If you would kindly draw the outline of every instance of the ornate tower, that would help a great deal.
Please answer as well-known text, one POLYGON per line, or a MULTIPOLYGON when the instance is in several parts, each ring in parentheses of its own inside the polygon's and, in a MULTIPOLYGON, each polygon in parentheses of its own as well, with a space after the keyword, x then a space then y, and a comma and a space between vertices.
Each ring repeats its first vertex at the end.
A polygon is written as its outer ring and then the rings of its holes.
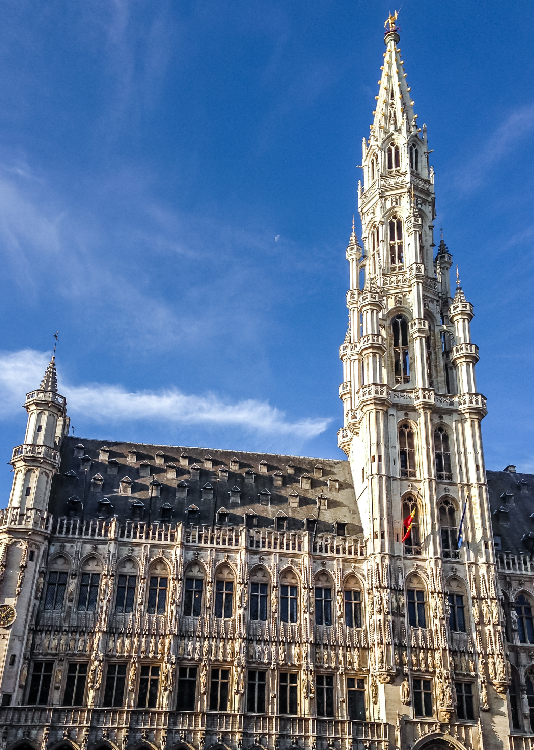
POLYGON ((62 437, 68 433, 69 423, 66 411, 66 399, 58 394, 55 361, 53 356, 39 388, 26 395, 25 407, 28 413, 28 419, 24 443, 14 448, 11 462, 14 468, 14 478, 8 506, 2 513, 0 521, 0 626, 2 637, 0 641, 0 679, 3 705, 9 705, 19 686, 23 687, 27 678, 33 622, 35 618, 34 601, 39 599, 43 586, 51 524, 47 511, 52 479, 59 467, 60 459, 59 449, 62 437))
POLYGON ((373 646, 370 666, 376 677, 381 718, 395 724, 397 711, 408 719, 426 712, 422 693, 430 691, 433 714, 443 722, 453 721, 457 707, 456 686, 478 675, 476 690, 482 710, 492 709, 493 731, 508 733, 506 716, 501 728, 497 714, 505 714, 508 677, 504 660, 502 624, 497 599, 497 584, 480 424, 486 413, 486 399, 477 392, 475 376, 478 348, 471 341, 469 327, 473 312, 459 285, 454 300, 451 296, 449 272, 453 261, 442 239, 434 258, 434 172, 430 166, 426 127, 419 128, 398 45, 399 34, 391 15, 384 37, 386 48, 370 139, 363 139, 363 182, 358 191, 364 252, 359 245, 353 228, 346 254, 350 265, 349 328, 340 352, 345 377, 339 391, 344 405, 344 426, 339 433, 339 445, 349 457, 364 534, 368 542, 369 632, 373 646), (463 546, 458 550, 458 531, 464 508, 463 546), (458 602, 462 608, 459 622, 454 622, 458 602))

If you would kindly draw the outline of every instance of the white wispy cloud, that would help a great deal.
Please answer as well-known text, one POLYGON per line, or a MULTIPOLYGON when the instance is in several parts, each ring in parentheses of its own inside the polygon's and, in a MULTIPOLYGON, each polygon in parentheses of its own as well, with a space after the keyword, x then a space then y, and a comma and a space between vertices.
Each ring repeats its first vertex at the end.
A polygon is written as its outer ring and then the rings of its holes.
MULTIPOLYGON (((327 418, 307 418, 295 421, 289 420, 284 412, 264 401, 248 399, 233 402, 214 393, 190 395, 173 388, 156 391, 130 391, 119 385, 97 384, 73 385, 61 381, 59 389, 67 398, 69 413, 86 424, 99 424, 143 422, 163 422, 169 425, 194 425, 214 427, 234 427, 248 432, 272 436, 291 437, 301 441, 312 439, 326 430, 331 420, 327 418)), ((36 387, 43 375, 49 356, 45 353, 28 349, 20 351, 0 353, 0 412, 5 418, 18 412, 24 393, 36 387)))

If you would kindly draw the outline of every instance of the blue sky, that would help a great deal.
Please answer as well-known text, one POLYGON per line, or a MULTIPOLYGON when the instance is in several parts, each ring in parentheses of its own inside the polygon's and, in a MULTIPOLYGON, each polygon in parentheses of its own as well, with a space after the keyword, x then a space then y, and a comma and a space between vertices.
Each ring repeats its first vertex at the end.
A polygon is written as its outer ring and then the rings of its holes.
MULTIPOLYGON (((362 137, 369 133, 383 53, 383 24, 392 3, 339 0, 202 1, 93 0, 5 0, 0 7, 0 301, 3 320, 0 359, 1 449, 6 461, 25 433, 24 393, 40 381, 57 328, 60 332, 58 367, 77 436, 340 457, 335 438, 343 419, 337 390, 343 375, 337 353, 346 329, 347 264, 344 256, 356 200, 362 137)), ((533 198, 534 64, 530 49, 530 3, 404 2, 400 17, 402 53, 420 123, 426 122, 436 175, 437 219, 460 271, 466 295, 475 306, 472 338, 481 348, 477 387, 488 397, 490 412, 484 423, 487 468, 501 469, 509 463, 534 473, 532 382, 534 226, 533 198)), ((7 463, 0 474, 4 503, 12 480, 7 463)))

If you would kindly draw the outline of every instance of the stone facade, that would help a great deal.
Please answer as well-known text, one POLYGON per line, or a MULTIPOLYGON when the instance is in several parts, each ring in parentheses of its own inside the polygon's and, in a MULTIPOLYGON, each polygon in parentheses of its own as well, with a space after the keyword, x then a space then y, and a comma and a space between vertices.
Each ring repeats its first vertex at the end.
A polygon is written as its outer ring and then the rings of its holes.
POLYGON ((346 750, 403 748, 531 748, 534 737, 534 629, 532 613, 534 528, 530 515, 533 477, 517 476, 514 467, 486 474, 480 427, 487 403, 476 387, 477 348, 469 336, 473 310, 459 284, 453 298, 448 277, 453 260, 442 238, 434 256, 434 174, 429 166, 426 128, 419 129, 403 68, 394 17, 390 17, 374 122, 363 146, 364 183, 358 187, 364 252, 352 230, 347 253, 350 268, 349 325, 340 353, 344 374, 340 389, 345 421, 338 440, 349 461, 73 439, 64 398, 58 393, 54 357, 39 388, 26 396, 28 424, 24 443, 13 450, 14 481, 9 503, 0 520, 0 605, 1 748, 7 750, 193 749, 346 750))

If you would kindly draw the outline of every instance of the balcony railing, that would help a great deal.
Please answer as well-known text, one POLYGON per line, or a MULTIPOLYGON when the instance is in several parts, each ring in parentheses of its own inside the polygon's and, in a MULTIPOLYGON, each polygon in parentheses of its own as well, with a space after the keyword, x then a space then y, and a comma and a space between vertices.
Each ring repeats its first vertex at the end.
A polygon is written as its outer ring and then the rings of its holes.
POLYGON ((12 454, 12 460, 21 456, 28 456, 47 460, 57 465, 59 465, 60 456, 59 451, 48 446, 35 444, 23 444, 14 448, 12 454))
POLYGON ((35 529, 39 529, 45 531, 50 532, 52 524, 52 516, 44 512, 37 509, 31 509, 23 511, 18 507, 12 507, 0 510, 0 527, 9 526, 18 526, 35 529))
POLYGON ((534 573, 534 561, 531 555, 527 554, 521 554, 515 555, 508 552, 499 552, 496 553, 498 570, 502 572, 506 572, 513 571, 523 573, 534 573))
POLYGON ((26 394, 26 398, 25 402, 27 405, 28 402, 37 400, 49 403, 54 403, 58 405, 63 408, 67 407, 66 406, 66 398, 62 396, 57 393, 50 391, 46 391, 36 390, 26 394))

